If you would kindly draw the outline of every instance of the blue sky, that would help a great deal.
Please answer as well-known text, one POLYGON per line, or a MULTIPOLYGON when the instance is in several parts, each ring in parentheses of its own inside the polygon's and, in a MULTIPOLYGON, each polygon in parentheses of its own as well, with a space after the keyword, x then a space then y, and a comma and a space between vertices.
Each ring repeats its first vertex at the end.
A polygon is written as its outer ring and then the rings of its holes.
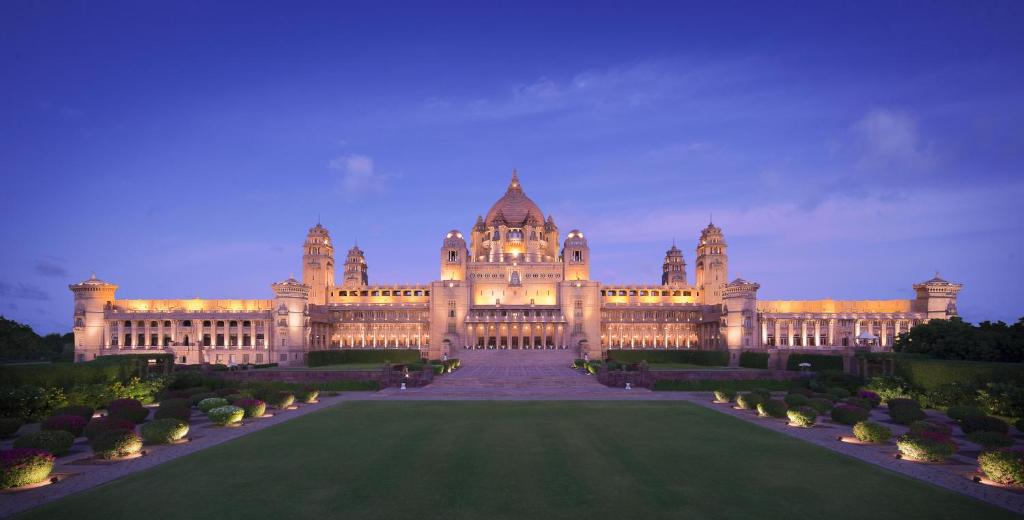
POLYGON ((959 307, 966 318, 1014 321, 1024 314, 1024 288, 1019 271, 1024 250, 1024 131, 1024 4, 1017 2, 863 2, 824 6, 820 2, 608 3, 425 3, 10 2, 0 8, 0 173, 3 183, 0 271, 0 313, 47 332, 69 330, 72 306, 67 284, 95 274, 120 285, 119 298, 270 297, 270 283, 301 272, 301 242, 318 217, 343 249, 357 239, 369 258, 371 283, 425 282, 438 277, 438 249, 445 231, 468 228, 503 192, 512 169, 517 167, 525 190, 564 230, 583 229, 593 250, 592 276, 606 282, 656 283, 664 253, 674 236, 692 269, 696 237, 712 212, 730 244, 730 274, 760 282, 762 299, 910 298, 912 284, 935 275, 965 284, 959 307))

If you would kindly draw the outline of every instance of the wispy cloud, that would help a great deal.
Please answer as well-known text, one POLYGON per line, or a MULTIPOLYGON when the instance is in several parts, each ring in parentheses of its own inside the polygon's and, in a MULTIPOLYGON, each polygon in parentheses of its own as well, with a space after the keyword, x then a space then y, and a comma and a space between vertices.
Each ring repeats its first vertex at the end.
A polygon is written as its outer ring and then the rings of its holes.
POLYGON ((391 176, 386 175, 378 172, 374 160, 369 156, 358 154, 349 154, 332 159, 328 163, 328 169, 340 172, 340 189, 347 196, 371 193, 380 193, 385 191, 387 183, 391 176))
POLYGON ((884 109, 872 109, 852 125, 851 130, 862 153, 861 166, 876 167, 893 169, 908 168, 916 170, 927 169, 935 164, 935 157, 929 147, 922 143, 916 119, 906 112, 884 109))
POLYGON ((22 282, 18 282, 14 284, 0 281, 0 297, 40 301, 48 301, 51 297, 42 289, 33 285, 22 282))
POLYGON ((33 268, 36 273, 44 276, 62 278, 66 278, 68 274, 65 268, 59 263, 59 259, 52 257, 45 257, 37 260, 33 268))

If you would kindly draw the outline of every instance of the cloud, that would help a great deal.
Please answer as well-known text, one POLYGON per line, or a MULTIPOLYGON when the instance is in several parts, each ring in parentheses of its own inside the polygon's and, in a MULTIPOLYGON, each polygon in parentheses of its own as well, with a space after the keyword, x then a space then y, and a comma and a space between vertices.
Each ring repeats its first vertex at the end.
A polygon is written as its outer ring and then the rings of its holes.
POLYGON ((38 274, 49 277, 66 278, 68 274, 65 268, 57 263, 58 259, 51 257, 45 257, 37 260, 34 267, 34 271, 38 274))
POLYGON ((0 297, 22 299, 40 301, 48 301, 50 298, 48 294, 40 288, 23 282, 19 282, 12 284, 5 282, 0 282, 0 297))
POLYGON ((917 121, 909 114, 904 112, 884 109, 872 109, 852 125, 851 130, 857 140, 862 154, 861 165, 871 167, 900 167, 918 169, 926 169, 935 164, 935 158, 929 148, 921 142, 917 121))
POLYGON ((340 186, 343 193, 350 196, 358 194, 375 193, 383 192, 390 177, 377 172, 374 160, 369 156, 358 154, 348 154, 328 161, 328 168, 341 172, 340 186))

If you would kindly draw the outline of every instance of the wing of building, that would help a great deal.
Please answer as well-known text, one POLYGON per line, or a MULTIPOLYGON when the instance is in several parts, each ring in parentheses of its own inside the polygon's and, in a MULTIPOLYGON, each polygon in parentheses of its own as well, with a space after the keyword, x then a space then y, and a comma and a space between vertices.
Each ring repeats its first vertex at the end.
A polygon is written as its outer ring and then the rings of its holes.
POLYGON ((575 228, 562 236, 555 220, 528 197, 515 172, 504 194, 472 226, 467 235, 456 229, 444 235, 439 252, 439 279, 416 285, 370 285, 367 256, 357 245, 346 253, 340 284, 335 281, 334 245, 326 228, 318 224, 309 230, 303 248, 301 282, 291 278, 271 285, 273 298, 264 300, 117 300, 117 286, 94 277, 73 286, 76 361, 84 361, 107 355, 150 352, 173 353, 178 363, 264 364, 304 364, 308 351, 331 349, 417 349, 431 359, 458 355, 459 349, 573 349, 597 359, 608 349, 837 349, 867 342, 877 349, 889 349, 897 335, 922 322, 954 316, 959 285, 935 278, 913 286, 914 299, 853 301, 758 301, 759 284, 738 279, 729 282, 728 249, 723 230, 710 223, 700 233, 694 257, 695 283, 689 284, 683 252, 674 245, 665 254, 661 285, 604 285, 590 277, 590 251, 586 234, 575 228))

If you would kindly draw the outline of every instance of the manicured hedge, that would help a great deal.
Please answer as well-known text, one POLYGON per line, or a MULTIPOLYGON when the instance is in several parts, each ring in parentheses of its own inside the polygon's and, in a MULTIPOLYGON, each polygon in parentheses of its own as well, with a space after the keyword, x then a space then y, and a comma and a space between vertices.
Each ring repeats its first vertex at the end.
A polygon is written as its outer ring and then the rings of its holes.
POLYGON ((769 354, 762 352, 741 352, 739 359, 739 366, 749 368, 766 369, 768 368, 769 354))
POLYGON ((951 437, 935 433, 924 432, 926 433, 907 433, 897 439, 897 447, 901 455, 912 460, 932 462, 943 462, 957 451, 957 446, 951 437))
POLYGON ((764 401, 761 395, 752 392, 738 395, 736 398, 737 408, 751 410, 756 409, 758 404, 764 401))
POLYGON ((242 408, 235 406, 229 405, 212 409, 207 414, 211 421, 215 424, 222 426, 239 422, 243 419, 245 412, 242 408))
POLYGON ((784 397, 784 401, 789 407, 806 406, 809 402, 809 398, 802 394, 798 393, 790 393, 784 397))
POLYGON ((213 397, 204 399, 198 403, 198 407, 201 412, 206 413, 215 408, 228 405, 229 404, 228 400, 223 398, 217 397, 213 397))
POLYGON ((56 459, 52 454, 42 450, 31 448, 16 448, 14 449, 0 451, 0 489, 19 487, 37 483, 46 479, 52 471, 56 459))
POLYGON ((158 419, 143 425, 140 429, 141 436, 146 443, 151 444, 167 444, 182 439, 188 434, 189 426, 187 422, 171 418, 165 419, 158 419))
POLYGON ((758 414, 763 417, 783 418, 787 417, 788 407, 784 401, 776 399, 768 399, 757 405, 758 414))
POLYGON ((983 386, 987 383, 1013 381, 1024 384, 1024 366, 1020 363, 1004 363, 933 359, 911 355, 894 355, 896 374, 914 386, 926 391, 933 390, 943 385, 955 383, 974 386, 983 386))
POLYGON ((319 390, 310 388, 307 388, 296 392, 296 398, 300 403, 304 403, 308 404, 316 401, 319 395, 319 390))
POLYGON ((649 364, 672 363, 680 363, 707 366, 727 366, 729 362, 729 351, 681 350, 607 350, 607 357, 619 363, 626 364, 638 363, 645 360, 649 364))
POLYGON ((1015 486, 1024 486, 1024 450, 996 450, 982 453, 978 458, 979 467, 988 479, 1001 484, 1015 486))
POLYGON ((154 420, 169 419, 175 419, 186 422, 190 421, 192 413, 190 407, 167 407, 161 406, 154 414, 154 420))
POLYGON ((731 402, 736 396, 736 392, 731 390, 714 390, 715 402, 724 403, 731 402))
POLYGON ((120 406, 108 411, 108 416, 116 418, 129 420, 136 424, 139 424, 145 421, 149 415, 149 409, 141 406, 134 407, 132 406, 120 406))
POLYGON ((911 433, 921 433, 928 432, 935 433, 946 436, 952 436, 952 428, 948 425, 931 420, 921 420, 913 422, 909 425, 911 433))
POLYGON ((982 431, 991 431, 1006 434, 1009 430, 1009 425, 1004 421, 996 417, 988 416, 967 417, 959 423, 965 434, 969 434, 973 432, 982 431))
POLYGON ((761 379, 749 380, 659 380, 655 381, 652 389, 656 391, 710 391, 722 389, 736 391, 750 391, 756 388, 768 388, 772 390, 784 391, 793 389, 806 387, 806 381, 801 379, 793 380, 765 380, 761 379))
POLYGON ((854 425, 860 422, 866 421, 869 417, 869 412, 865 409, 857 406, 846 404, 840 404, 831 409, 831 417, 833 421, 846 425, 854 425))
POLYGON ((294 393, 282 391, 271 395, 267 403, 277 409, 284 409, 292 405, 296 399, 294 393))
POLYGON ((133 455, 141 451, 143 440, 136 432, 129 430, 111 430, 104 433, 94 440, 89 443, 95 456, 102 459, 109 459, 133 455))
POLYGON ((116 430, 133 430, 135 427, 135 423, 129 420, 110 417, 99 417, 91 420, 84 429, 84 436, 91 441, 96 439, 109 431, 116 430))
POLYGON ((65 454, 72 446, 74 442, 74 436, 70 433, 60 430, 55 430, 51 431, 40 431, 27 434, 20 437, 14 441, 13 448, 33 448, 43 450, 58 456, 65 454))
POLYGON ((863 421, 854 425, 853 432, 855 437, 862 442, 877 443, 887 442, 891 438, 892 434, 891 430, 882 424, 867 421, 863 421))
POLYGON ((787 370, 800 370, 799 364, 805 362, 811 364, 810 370, 816 372, 826 370, 843 371, 843 360, 842 356, 836 355, 792 353, 789 357, 787 363, 787 370))
POLYGON ((421 352, 417 349, 345 349, 341 350, 312 351, 307 354, 307 363, 309 367, 315 367, 328 365, 358 363, 380 363, 389 362, 393 364, 405 364, 418 362, 421 357, 421 352))
POLYGON ((56 409, 52 415, 74 415, 79 416, 88 421, 92 419, 95 411, 91 406, 81 405, 72 405, 56 409))
POLYGON ((799 406, 801 407, 792 408, 787 411, 787 416, 792 426, 803 427, 807 428, 811 427, 815 424, 818 413, 815 409, 808 406, 799 406))
POLYGON ((57 415, 46 419, 41 425, 41 430, 48 431, 58 430, 67 432, 71 434, 75 437, 81 436, 88 422, 88 420, 76 415, 57 415))
POLYGON ((983 447, 985 449, 1007 448, 1013 445, 1015 441, 1010 435, 1003 433, 988 431, 976 431, 967 435, 968 440, 983 447))
POLYGON ((824 398, 813 398, 808 401, 807 407, 808 406, 818 411, 818 413, 823 415, 828 413, 833 409, 834 404, 831 400, 824 398))
POLYGON ((243 409, 245 418, 249 418, 260 417, 264 415, 266 411, 266 404, 264 401, 256 399, 240 399, 232 404, 243 409))
POLYGON ((895 424, 908 425, 917 421, 923 420, 928 416, 919 408, 905 405, 903 406, 890 407, 888 411, 891 419, 895 424))

